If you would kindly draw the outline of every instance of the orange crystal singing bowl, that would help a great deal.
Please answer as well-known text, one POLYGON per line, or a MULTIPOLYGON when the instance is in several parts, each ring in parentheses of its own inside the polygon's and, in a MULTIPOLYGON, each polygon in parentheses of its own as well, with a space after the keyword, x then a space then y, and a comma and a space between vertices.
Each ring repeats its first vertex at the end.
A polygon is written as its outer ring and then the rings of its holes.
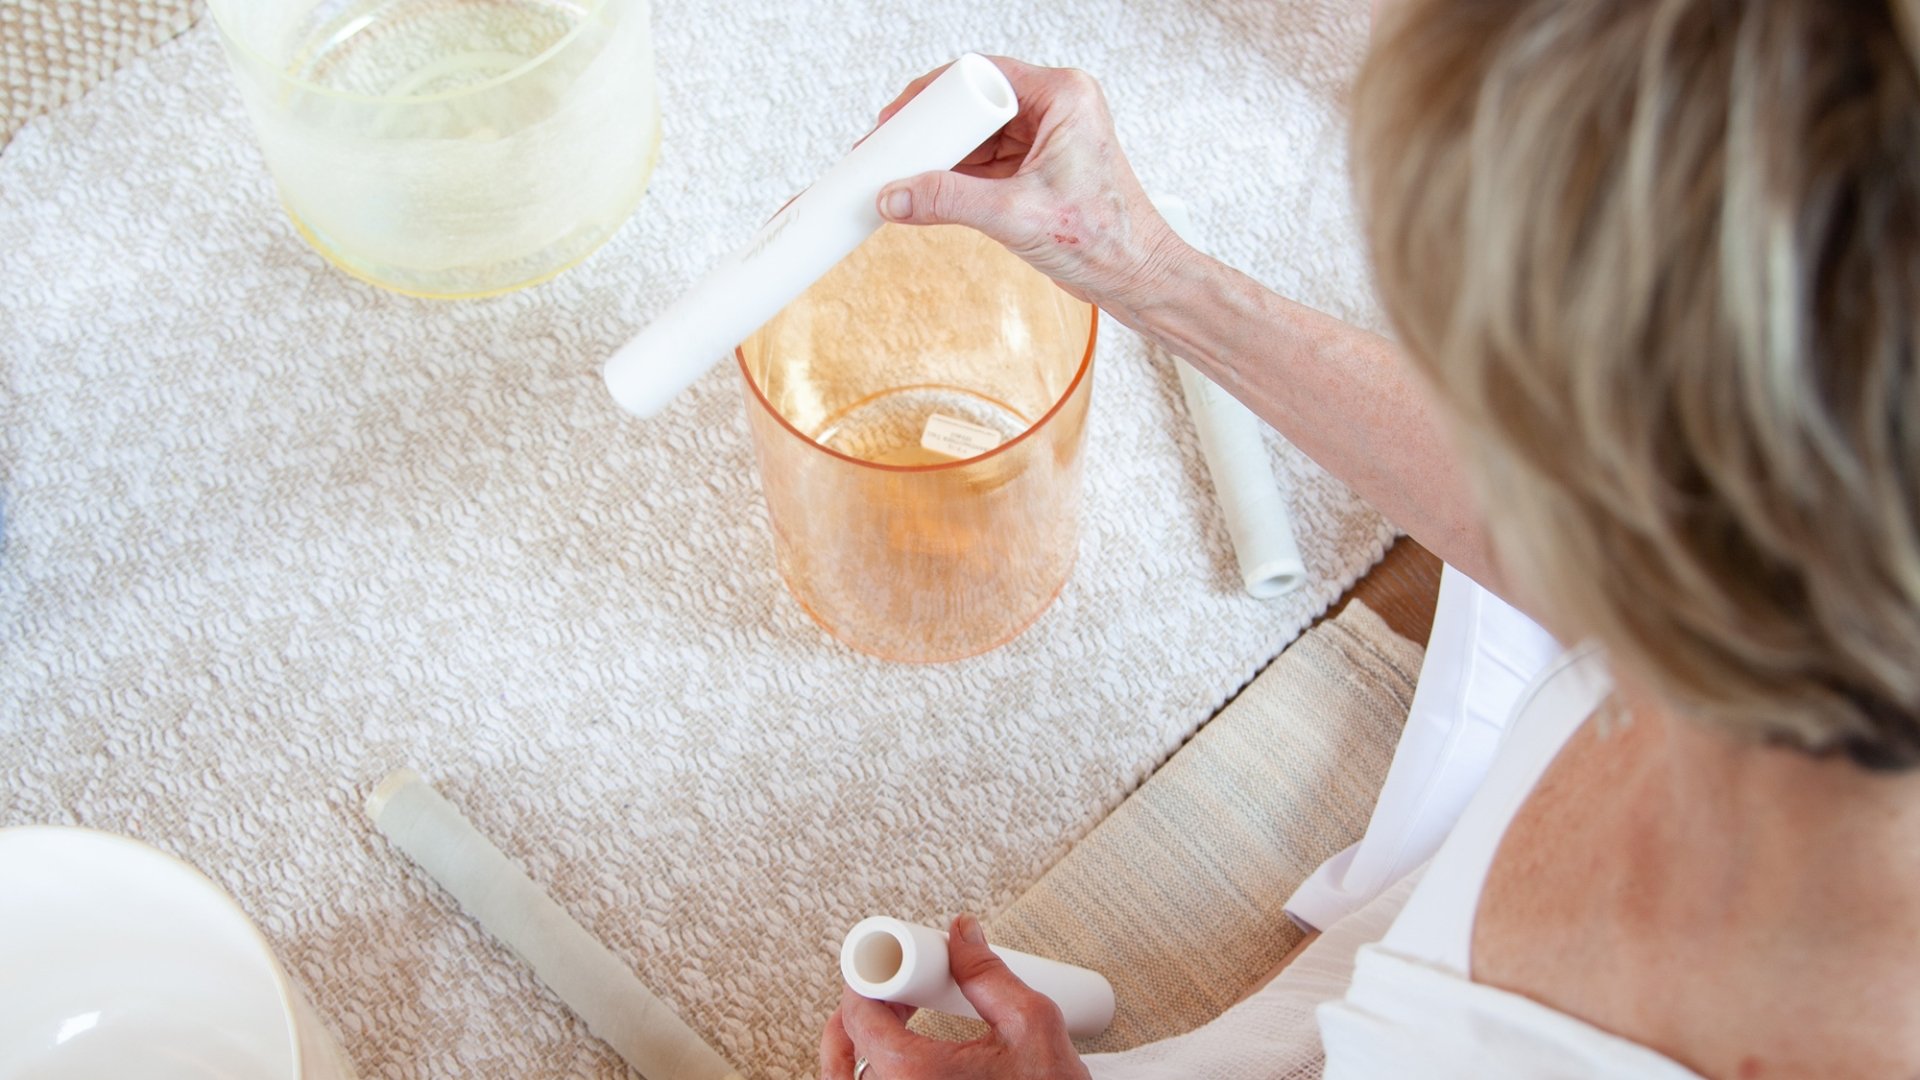
POLYGON ((1069 576, 1077 552, 1083 446, 1097 324, 1094 306, 1074 299, 998 244, 969 228, 886 226, 736 350, 749 392, 748 414, 779 567, 792 594, 821 626, 851 647, 888 659, 919 662, 958 659, 987 651, 1017 636, 1045 610, 1069 576), (923 447, 930 423, 960 435, 941 452, 923 447))

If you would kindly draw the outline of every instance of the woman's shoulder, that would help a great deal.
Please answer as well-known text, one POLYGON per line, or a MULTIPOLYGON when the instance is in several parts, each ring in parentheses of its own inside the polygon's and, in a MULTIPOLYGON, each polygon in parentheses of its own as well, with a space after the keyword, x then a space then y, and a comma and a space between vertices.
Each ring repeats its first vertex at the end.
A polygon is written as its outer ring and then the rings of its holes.
POLYGON ((1382 943, 1361 949, 1347 996, 1322 1004, 1318 1013, 1328 1080, 1379 1080, 1386 1077, 1420 1076, 1437 1080, 1525 1080, 1542 1076, 1576 1076, 1601 1080, 1701 1080, 1698 1074, 1651 1048, 1603 1030, 1579 1018, 1519 995, 1404 956, 1382 943))
MULTIPOLYGON (((1361 950, 1348 994, 1319 1012, 1330 1078, 1411 1075, 1442 1077, 1527 1077, 1543 1075, 1698 1080, 1698 1074, 1656 1050, 1498 980, 1485 978, 1488 932, 1492 927, 1497 955, 1509 937, 1499 925, 1512 901, 1510 880, 1536 884, 1541 858, 1538 806, 1603 805, 1607 796, 1594 785, 1609 770, 1596 768, 1590 754, 1613 683, 1601 652, 1584 647, 1571 651, 1542 673, 1522 699, 1489 779, 1435 859, 1400 920, 1382 942, 1361 950)), ((1586 912, 1543 911, 1541 896, 1526 895, 1520 903, 1543 918, 1586 919, 1586 912)), ((1581 964, 1556 946, 1543 963, 1557 972, 1578 972, 1581 964)), ((1557 851, 1574 850, 1584 842, 1571 831, 1546 841, 1557 851)), ((1545 900, 1564 900, 1559 881, 1545 900)))
POLYGON ((1920 1069, 1920 991, 1907 975, 1920 960, 1920 873, 1905 870, 1912 841, 1825 819, 1840 796, 1820 791, 1826 767, 1796 752, 1744 744, 1634 700, 1631 716, 1585 723, 1546 769, 1505 831, 1482 888, 1470 946, 1473 983, 1653 1050, 1706 1076, 1914 1076, 1920 1069), (1864 865, 1857 852, 1886 851, 1878 866, 1864 865), (1878 930, 1861 934, 1869 910, 1879 912, 1878 930), (1845 894, 1836 906, 1823 893, 1845 894))

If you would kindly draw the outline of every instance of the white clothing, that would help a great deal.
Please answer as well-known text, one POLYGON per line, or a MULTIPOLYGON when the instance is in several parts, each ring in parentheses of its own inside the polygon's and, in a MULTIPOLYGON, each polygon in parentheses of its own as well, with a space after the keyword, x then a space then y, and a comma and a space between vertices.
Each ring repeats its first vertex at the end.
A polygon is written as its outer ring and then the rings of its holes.
POLYGON ((1363 839, 1326 862, 1295 891, 1284 907, 1289 917, 1306 929, 1328 928, 1430 860, 1484 779, 1524 691, 1565 650, 1541 627, 1460 572, 1445 567, 1433 627, 1405 728, 1363 839))
POLYGON ((1635 1077, 1698 1080, 1697 1075, 1656 1053, 1523 997, 1471 982, 1470 952, 1473 921, 1487 872, 1509 822, 1566 740, 1611 690, 1603 660, 1587 648, 1548 663, 1546 633, 1449 567, 1413 708, 1414 712, 1364 839, 1316 873, 1288 905, 1297 918, 1320 917, 1351 907, 1268 986, 1197 1031, 1125 1052, 1084 1058, 1094 1080, 1302 1080, 1322 1074, 1335 1080, 1399 1080, 1403 1078, 1635 1077), (1445 838, 1425 868, 1406 868, 1436 832, 1445 838), (1546 666, 1529 689, 1519 687, 1517 677, 1536 661, 1546 666))
POLYGON ((1474 923, 1486 877, 1507 827, 1564 744, 1611 692, 1611 682, 1598 651, 1583 647, 1555 664, 1521 705, 1492 769, 1382 940, 1359 948, 1352 981, 1343 999, 1329 1000, 1318 1009, 1328 1080, 1376 1080, 1389 1077, 1474 1078, 1653 1078, 1659 1080, 1699 1080, 1698 1075, 1660 1054, 1522 996, 1471 981, 1471 945, 1474 923))

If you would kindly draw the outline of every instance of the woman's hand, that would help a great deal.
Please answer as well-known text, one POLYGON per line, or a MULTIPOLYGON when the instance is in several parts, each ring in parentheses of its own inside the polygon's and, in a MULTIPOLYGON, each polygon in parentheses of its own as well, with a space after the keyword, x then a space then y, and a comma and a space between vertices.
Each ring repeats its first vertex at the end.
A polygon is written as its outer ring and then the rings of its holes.
MULTIPOLYGON (((1017 91, 1020 113, 1001 131, 951 171, 926 173, 888 185, 879 196, 879 211, 887 220, 913 224, 961 224, 987 234, 1076 295, 1133 324, 1135 311, 1161 287, 1168 264, 1187 251, 1153 207, 1121 151, 1103 94, 1094 79, 1078 70, 1039 68, 1013 59, 993 57, 1017 91)), ((884 123, 945 68, 917 79, 879 115, 884 123)))
POLYGON ((978 921, 964 914, 954 920, 948 937, 949 968, 963 993, 992 1030, 980 1038, 963 1044, 931 1039, 909 1031, 904 1024, 913 1010, 864 998, 847 989, 823 1033, 821 1048, 821 1080, 853 1080, 856 1062, 864 1058, 869 1064, 860 1080, 1088 1080, 1089 1074, 1070 1042, 1059 1008, 1049 999, 1023 984, 987 946, 978 921))
MULTIPOLYGON (((1423 381, 1411 373, 1393 343, 1287 300, 1180 241, 1151 205, 1120 150, 1103 95, 1091 78, 1078 71, 1042 68, 994 57, 1016 91, 1021 111, 1005 128, 949 172, 927 173, 890 184, 878 195, 878 210, 886 219, 919 224, 956 223, 983 231, 1073 293, 1189 362, 1449 564, 1511 601, 1516 599, 1493 557, 1478 494, 1464 477, 1454 439, 1423 381)), ((939 72, 918 79, 880 116, 886 120, 939 72)), ((893 1080, 872 1070, 863 1080, 893 1080)))

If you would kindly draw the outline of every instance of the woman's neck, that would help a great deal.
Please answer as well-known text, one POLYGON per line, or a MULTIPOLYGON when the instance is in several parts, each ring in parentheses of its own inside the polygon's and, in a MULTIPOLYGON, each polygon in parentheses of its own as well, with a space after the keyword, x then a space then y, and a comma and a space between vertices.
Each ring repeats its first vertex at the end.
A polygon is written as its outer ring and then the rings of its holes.
POLYGON ((1876 895, 1903 910, 1920 913, 1920 773, 1870 773, 1841 756, 1815 757, 1793 749, 1744 740, 1682 716, 1633 683, 1622 678, 1617 697, 1633 725, 1647 727, 1640 735, 1654 741, 1650 792, 1664 808, 1671 840, 1696 852, 1719 854, 1731 886, 1756 875, 1788 886, 1774 890, 1783 909, 1807 916, 1830 904, 1854 919, 1866 914, 1862 905, 1876 895), (1842 881, 1856 887, 1831 888, 1842 881), (1790 887, 1797 877, 1804 888, 1790 887))
POLYGON ((1666 1054, 1709 1078, 1915 1077, 1920 1070, 1920 912, 1920 775, 1870 774, 1847 762, 1743 742, 1676 714, 1618 672, 1609 711, 1572 738, 1511 824, 1489 875, 1474 933, 1473 978, 1535 999, 1666 1054))
POLYGON ((1639 772, 1631 835, 1641 837, 1670 877, 1651 893, 1664 909, 1647 913, 1670 928, 1685 927, 1728 982, 1773 999, 1797 1029, 1786 1040, 1808 1055, 1804 1062, 1831 1062, 1833 1046, 1857 1046, 1862 1075, 1909 1075, 1920 1066, 1920 989, 1910 975, 1920 964, 1920 773, 1885 774, 1866 771, 1840 756, 1817 758, 1795 750, 1742 740, 1681 716, 1623 680, 1618 699, 1631 719, 1618 738, 1642 743, 1639 772))

